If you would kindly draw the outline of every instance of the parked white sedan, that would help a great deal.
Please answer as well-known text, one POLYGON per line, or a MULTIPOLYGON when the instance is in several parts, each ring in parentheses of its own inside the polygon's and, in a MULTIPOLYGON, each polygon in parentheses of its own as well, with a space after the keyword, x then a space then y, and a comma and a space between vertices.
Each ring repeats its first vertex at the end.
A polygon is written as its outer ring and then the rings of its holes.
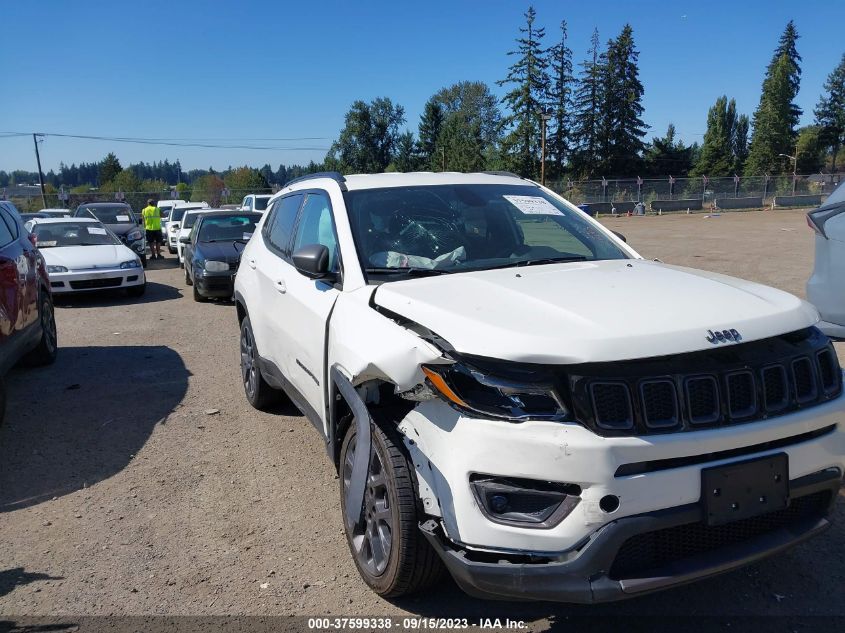
POLYGON ((815 232, 815 259, 813 272, 807 283, 806 290, 808 300, 819 310, 821 321, 817 326, 828 336, 845 338, 845 260, 845 182, 830 195, 821 207, 808 213, 808 224, 815 232))
POLYGON ((120 288, 126 290, 128 296, 143 296, 146 286, 145 274, 138 256, 100 222, 94 219, 75 217, 71 218, 35 218, 26 223, 26 228, 34 237, 37 246, 45 260, 53 294, 120 288))

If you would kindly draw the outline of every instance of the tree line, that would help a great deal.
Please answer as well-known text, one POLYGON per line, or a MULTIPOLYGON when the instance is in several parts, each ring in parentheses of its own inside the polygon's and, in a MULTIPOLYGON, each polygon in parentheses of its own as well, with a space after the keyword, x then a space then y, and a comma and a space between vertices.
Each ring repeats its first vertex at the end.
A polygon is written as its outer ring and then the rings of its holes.
MULTIPOLYGON (((759 102, 751 117, 737 111, 735 99, 721 94, 709 110, 703 142, 683 143, 671 122, 663 136, 646 139, 650 127, 643 122, 643 85, 639 78, 639 54, 631 25, 626 24, 617 36, 602 42, 597 29, 593 30, 585 57, 575 67, 568 25, 564 19, 550 36, 538 22, 535 9, 529 6, 508 56, 513 61, 498 84, 505 92, 499 98, 485 82, 466 80, 440 89, 426 101, 414 132, 408 127, 404 107, 385 96, 368 101, 355 100, 345 115, 344 125, 322 163, 241 169, 237 178, 261 190, 313 171, 336 170, 345 173, 427 170, 467 171, 504 170, 537 179, 543 166, 548 178, 577 180, 606 177, 774 175, 836 170, 838 155, 845 139, 845 53, 828 78, 814 112, 814 124, 798 127, 802 111, 794 102, 800 88, 801 60, 797 45, 799 35, 793 20, 785 26, 765 72, 759 102), (545 163, 541 166, 543 138, 545 137, 545 163)), ((113 187, 175 185, 200 191, 227 186, 237 169, 183 171, 179 162, 137 163, 116 171, 112 154, 101 162, 67 166, 45 174, 46 182, 55 187, 113 187)), ((0 172, 0 185, 37 181, 37 172, 0 172)))

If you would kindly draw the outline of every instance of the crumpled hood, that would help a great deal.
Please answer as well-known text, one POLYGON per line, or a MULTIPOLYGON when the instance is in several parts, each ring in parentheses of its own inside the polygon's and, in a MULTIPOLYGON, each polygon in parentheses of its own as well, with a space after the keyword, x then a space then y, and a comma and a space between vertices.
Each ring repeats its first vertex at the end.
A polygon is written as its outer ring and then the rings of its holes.
POLYGON ((94 268, 117 268, 122 262, 136 259, 136 254, 126 246, 120 245, 98 245, 90 246, 53 247, 39 249, 47 265, 59 265, 64 266, 71 270, 78 270, 94 268))
POLYGON ((811 326, 818 321, 818 313, 810 304, 780 290, 719 274, 637 259, 568 263, 452 274, 386 283, 376 288, 374 303, 418 323, 448 341, 458 352, 512 361, 561 364, 647 358, 735 344, 730 342, 712 343, 707 340, 709 330, 738 330, 744 343, 811 326))

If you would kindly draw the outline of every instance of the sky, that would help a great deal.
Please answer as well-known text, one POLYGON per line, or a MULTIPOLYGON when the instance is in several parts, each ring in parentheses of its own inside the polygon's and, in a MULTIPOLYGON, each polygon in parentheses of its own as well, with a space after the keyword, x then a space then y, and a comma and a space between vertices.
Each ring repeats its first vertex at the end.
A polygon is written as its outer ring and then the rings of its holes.
MULTIPOLYGON (((267 149, 187 148, 48 137, 40 145, 43 170, 58 169, 60 163, 96 162, 112 150, 124 164, 179 159, 184 169, 249 165, 319 162, 343 125, 344 115, 354 100, 386 96, 405 107, 408 128, 415 132, 425 101, 440 88, 464 80, 484 80, 499 96, 505 91, 494 83, 505 76, 527 3, 501 0, 352 1, 291 2, 287 0, 147 0, 140 2, 41 0, 30 2, 0 0, 4 26, 0 44, 0 170, 36 169, 32 137, 6 138, 3 133, 22 132, 165 139, 203 139, 199 143, 271 147, 267 149)), ((662 136, 671 121, 685 142, 702 141, 708 109, 722 93, 736 99, 738 112, 752 114, 758 102, 764 72, 787 21, 794 18, 801 38, 798 43, 803 73, 797 104, 804 109, 802 124, 809 124, 825 79, 845 52, 842 29, 845 1, 809 0, 799 3, 776 0, 617 1, 545 0, 534 2, 539 26, 546 26, 548 47, 558 38, 560 20, 568 21, 574 63, 584 60, 593 28, 597 26, 602 43, 617 35, 626 22, 632 25, 638 50, 648 136, 662 136)))

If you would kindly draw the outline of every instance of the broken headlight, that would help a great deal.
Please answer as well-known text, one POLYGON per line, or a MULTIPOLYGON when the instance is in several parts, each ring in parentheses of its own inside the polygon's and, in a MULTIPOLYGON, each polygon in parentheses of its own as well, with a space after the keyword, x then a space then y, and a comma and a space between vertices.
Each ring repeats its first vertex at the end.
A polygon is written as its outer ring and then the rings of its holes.
POLYGON ((485 416, 515 421, 532 420, 550 420, 557 421, 568 419, 568 411, 552 384, 548 382, 536 382, 516 380, 491 375, 460 363, 451 365, 426 365, 421 368, 436 393, 456 408, 485 416))

